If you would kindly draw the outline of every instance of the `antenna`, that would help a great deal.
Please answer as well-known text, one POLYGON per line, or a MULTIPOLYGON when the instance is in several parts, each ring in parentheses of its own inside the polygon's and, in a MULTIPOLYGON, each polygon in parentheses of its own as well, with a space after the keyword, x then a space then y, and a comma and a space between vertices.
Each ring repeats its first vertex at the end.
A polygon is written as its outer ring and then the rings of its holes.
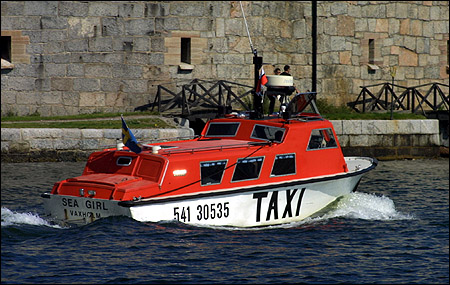
POLYGON ((251 49, 253 54, 256 56, 257 56, 257 52, 256 49, 253 48, 253 46, 249 31, 245 15, 241 1, 239 1, 241 9, 245 24, 247 33, 248 35, 249 40, 251 49))

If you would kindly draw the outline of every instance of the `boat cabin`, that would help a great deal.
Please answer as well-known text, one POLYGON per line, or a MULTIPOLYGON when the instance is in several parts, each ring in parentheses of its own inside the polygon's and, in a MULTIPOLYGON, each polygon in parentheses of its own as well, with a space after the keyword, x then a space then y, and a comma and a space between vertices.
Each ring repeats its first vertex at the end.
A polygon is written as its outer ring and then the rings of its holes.
POLYGON ((278 183, 334 174, 348 171, 342 152, 331 123, 318 116, 309 116, 286 120, 279 118, 267 120, 252 120, 235 117, 215 119, 208 122, 199 138, 144 145, 143 151, 139 154, 126 150, 108 150, 92 153, 89 158, 82 175, 56 184, 51 194, 80 195, 103 199, 124 200, 169 196, 235 188, 269 186, 278 183), (79 193, 80 189, 86 189, 85 193, 79 193))

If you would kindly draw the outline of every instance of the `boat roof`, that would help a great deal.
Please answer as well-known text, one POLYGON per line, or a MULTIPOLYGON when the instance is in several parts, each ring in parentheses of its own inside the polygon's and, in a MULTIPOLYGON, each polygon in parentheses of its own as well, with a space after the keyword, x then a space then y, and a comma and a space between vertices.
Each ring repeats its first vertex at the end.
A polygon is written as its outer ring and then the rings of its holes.
MULTIPOLYGON (((253 119, 235 117, 210 119, 200 137, 188 140, 178 140, 155 143, 143 144, 143 150, 156 153, 163 155, 168 155, 178 153, 193 152, 213 150, 222 150, 236 148, 250 148, 253 146, 260 146, 265 144, 278 143, 282 143, 289 129, 305 128, 309 129, 320 128, 329 128, 331 123, 319 116, 308 116, 286 120, 279 118, 253 119), (276 132, 281 130, 281 134, 277 137, 276 132)), ((305 136, 310 136, 310 132, 304 132, 305 136)))

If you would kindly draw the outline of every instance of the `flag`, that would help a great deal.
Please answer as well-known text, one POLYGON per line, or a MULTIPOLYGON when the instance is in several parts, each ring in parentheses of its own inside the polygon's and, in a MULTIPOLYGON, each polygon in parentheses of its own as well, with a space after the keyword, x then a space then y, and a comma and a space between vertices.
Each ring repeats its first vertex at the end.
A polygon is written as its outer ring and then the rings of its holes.
POLYGON ((122 140, 125 146, 126 146, 131 150, 136 153, 140 153, 142 150, 132 132, 127 126, 126 122, 125 121, 121 115, 122 125, 122 140))
POLYGON ((264 71, 263 67, 262 66, 259 72, 259 80, 256 89, 256 94, 262 96, 262 91, 261 93, 262 88, 268 81, 268 80, 264 71))

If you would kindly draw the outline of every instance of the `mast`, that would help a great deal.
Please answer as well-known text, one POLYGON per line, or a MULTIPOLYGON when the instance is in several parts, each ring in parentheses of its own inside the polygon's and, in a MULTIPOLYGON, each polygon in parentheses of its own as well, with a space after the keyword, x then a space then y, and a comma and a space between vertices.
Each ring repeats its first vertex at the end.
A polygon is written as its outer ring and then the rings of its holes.
POLYGON ((259 71, 262 67, 263 59, 262 57, 257 56, 257 52, 255 49, 254 58, 253 56, 254 72, 254 84, 253 97, 254 113, 254 117, 258 119, 263 117, 263 97, 257 94, 256 90, 259 83, 259 71))
POLYGON ((316 92, 317 90, 317 38, 317 1, 312 1, 312 92, 316 92))
POLYGON ((253 46, 250 35, 245 15, 241 1, 239 1, 247 32, 249 40, 251 50, 253 54, 254 74, 254 88, 252 92, 253 94, 253 112, 251 115, 252 118, 262 118, 263 116, 263 98, 256 93, 257 87, 259 80, 259 70, 261 69, 263 62, 263 58, 257 55, 257 51, 253 46))

